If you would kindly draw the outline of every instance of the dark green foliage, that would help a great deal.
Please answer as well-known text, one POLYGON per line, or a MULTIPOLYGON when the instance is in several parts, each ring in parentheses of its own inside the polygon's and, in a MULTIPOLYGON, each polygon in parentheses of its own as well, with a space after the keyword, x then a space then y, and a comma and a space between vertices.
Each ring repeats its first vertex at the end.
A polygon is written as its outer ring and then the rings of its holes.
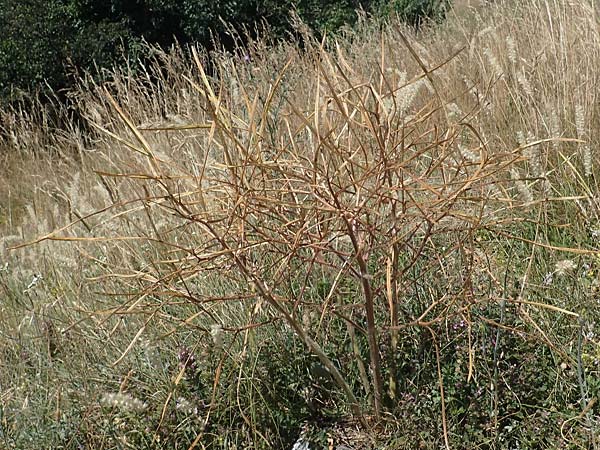
POLYGON ((446 10, 450 5, 450 0, 392 0, 390 1, 382 1, 379 10, 379 15, 386 17, 392 14, 396 14, 404 21, 414 26, 419 27, 427 20, 432 20, 437 21, 444 18, 446 10))
POLYGON ((368 0, 284 0, 230 0, 222 2, 203 0, 112 0, 108 1, 88 0, 30 0, 24 1, 0 0, 0 102, 18 98, 20 92, 58 90, 71 86, 80 70, 95 72, 97 68, 109 68, 116 64, 131 64, 140 60, 143 41, 164 46, 177 42, 184 44, 195 42, 210 47, 216 37, 220 45, 233 46, 234 40, 228 32, 228 24, 239 30, 245 30, 253 33, 257 25, 265 24, 276 37, 286 36, 292 29, 292 10, 319 35, 336 30, 346 24, 353 24, 357 18, 356 10, 361 10, 384 17, 396 13, 409 22, 419 26, 423 17, 440 18, 447 0, 395 0, 391 2, 368 0))
POLYGON ((66 62, 70 56, 68 50, 70 39, 75 33, 72 13, 66 5, 59 1, 42 1, 15 2, 11 0, 0 0, 0 7, 0 90, 5 97, 11 88, 25 88, 42 83, 46 78, 54 87, 63 87, 67 81, 65 71, 60 62, 66 62))
MULTIPOLYGON (((367 11, 373 11, 375 2, 369 1, 343 0, 329 0, 323 1, 309 0, 305 0, 300 2, 289 2, 293 3, 300 17, 312 28, 321 33, 334 31, 346 24, 353 24, 357 19, 356 11, 361 9, 367 11)), ((287 17, 284 13, 283 18, 287 17)))

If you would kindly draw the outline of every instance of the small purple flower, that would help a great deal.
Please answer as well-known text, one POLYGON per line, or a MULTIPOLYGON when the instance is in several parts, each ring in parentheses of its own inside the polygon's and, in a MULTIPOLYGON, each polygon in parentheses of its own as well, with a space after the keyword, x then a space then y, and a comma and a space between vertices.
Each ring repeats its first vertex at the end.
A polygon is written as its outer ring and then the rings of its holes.
POLYGON ((464 329, 466 327, 466 323, 464 319, 461 320, 453 324, 452 327, 453 330, 456 331, 460 329, 464 329))
POLYGON ((194 354, 186 347, 182 347, 178 352, 179 368, 184 371, 185 375, 192 379, 197 372, 198 367, 196 358, 194 354))

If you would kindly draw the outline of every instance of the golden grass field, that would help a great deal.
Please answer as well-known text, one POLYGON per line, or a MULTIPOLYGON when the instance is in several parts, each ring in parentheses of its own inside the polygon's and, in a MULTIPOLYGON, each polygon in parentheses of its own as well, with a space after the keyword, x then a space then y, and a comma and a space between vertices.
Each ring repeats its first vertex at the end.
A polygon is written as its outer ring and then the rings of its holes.
POLYGON ((597 184, 599 115, 596 94, 600 79, 600 22, 594 1, 533 0, 526 2, 458 2, 444 23, 415 32, 398 23, 379 24, 363 19, 356 28, 317 42, 299 23, 300 43, 256 41, 231 53, 151 49, 153 60, 135 74, 120 69, 103 86, 85 78, 69 96, 85 128, 77 126, 68 108, 0 111, 0 230, 0 448, 120 449, 125 448, 292 448, 300 434, 316 448, 386 448, 597 449, 599 445, 600 343, 598 336, 600 203, 597 184))

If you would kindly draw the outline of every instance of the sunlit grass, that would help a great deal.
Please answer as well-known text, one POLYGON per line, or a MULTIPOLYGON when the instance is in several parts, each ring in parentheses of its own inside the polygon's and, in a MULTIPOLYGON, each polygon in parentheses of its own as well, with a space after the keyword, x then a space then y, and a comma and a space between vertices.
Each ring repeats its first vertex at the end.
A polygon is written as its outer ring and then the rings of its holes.
POLYGON ((362 24, 360 30, 319 43, 306 38, 303 49, 285 42, 269 49, 260 41, 234 54, 161 53, 140 77, 118 72, 111 83, 100 87, 85 79, 72 97, 88 128, 84 134, 65 118, 65 130, 49 130, 44 112, 4 111, 1 119, 7 174, 0 183, 2 240, 0 342, 2 351, 0 441, 9 448, 290 448, 300 433, 326 446, 329 433, 336 443, 369 443, 379 448, 475 448, 596 448, 599 347, 597 335, 599 205, 596 192, 596 68, 600 59, 598 26, 589 3, 540 1, 461 9, 443 24, 416 34, 398 25, 362 24))

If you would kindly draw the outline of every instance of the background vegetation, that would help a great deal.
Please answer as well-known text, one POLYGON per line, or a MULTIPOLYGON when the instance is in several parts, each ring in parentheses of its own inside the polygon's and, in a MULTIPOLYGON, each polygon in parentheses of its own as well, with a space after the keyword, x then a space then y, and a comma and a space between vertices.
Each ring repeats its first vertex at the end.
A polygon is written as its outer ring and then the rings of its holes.
POLYGON ((250 39, 244 48, 208 52, 202 47, 142 50, 151 56, 139 68, 117 67, 105 83, 86 76, 68 95, 88 130, 84 133, 63 103, 1 110, 0 245, 0 443, 7 448, 290 448, 299 438, 317 448, 566 448, 597 448, 600 428, 598 311, 600 210, 597 193, 598 106, 595 96, 600 58, 600 29, 593 3, 537 0, 478 6, 455 4, 444 23, 417 31, 395 20, 385 24, 366 22, 322 42, 298 25, 302 44, 250 39))
POLYGON ((60 0, 43 1, 39 0, 20 1, 1 0, 0 7, 0 97, 6 101, 20 98, 24 92, 41 91, 46 94, 72 86, 83 72, 92 72, 97 78, 108 75, 97 72, 99 68, 109 69, 115 65, 138 68, 138 63, 146 57, 144 42, 167 48, 176 43, 183 46, 192 42, 208 47, 224 45, 231 49, 236 42, 230 31, 238 29, 243 41, 244 31, 252 35, 266 26, 272 37, 279 38, 293 31, 293 11, 306 24, 318 34, 335 31, 344 25, 353 25, 357 20, 357 10, 380 16, 388 16, 397 13, 412 24, 418 24, 426 18, 442 18, 446 0, 416 0, 388 2, 366 0, 292 1, 253 0, 216 2, 201 0, 138 0, 134 1, 60 0))

